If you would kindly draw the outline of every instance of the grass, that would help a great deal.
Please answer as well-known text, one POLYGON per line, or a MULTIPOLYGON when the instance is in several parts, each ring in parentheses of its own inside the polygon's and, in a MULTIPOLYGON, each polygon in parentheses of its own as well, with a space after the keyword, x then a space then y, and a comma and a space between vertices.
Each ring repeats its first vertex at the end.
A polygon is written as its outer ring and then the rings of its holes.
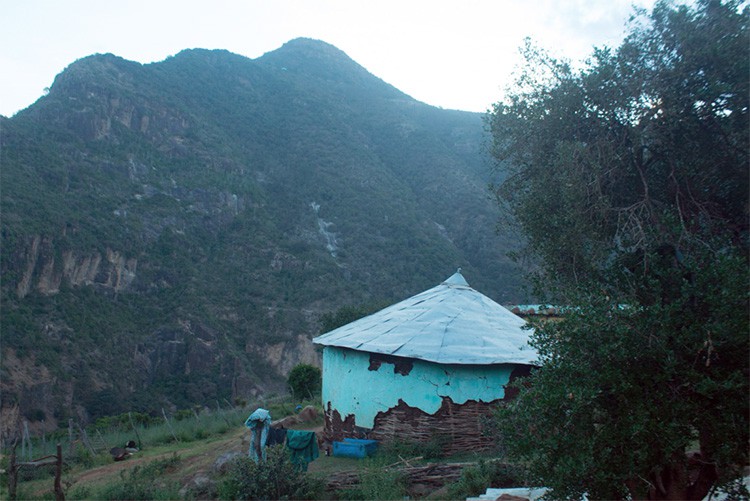
MULTIPOLYGON (((65 430, 44 440, 36 439, 33 443, 33 456, 37 458, 54 453, 57 442, 62 444, 65 465, 62 478, 66 495, 70 499, 108 499, 107 489, 122 493, 122 482, 127 482, 142 489, 125 498, 136 499, 142 493, 152 499, 159 499, 159 489, 164 489, 165 499, 175 499, 175 492, 167 481, 171 479, 179 484, 200 472, 209 471, 217 457, 228 452, 245 453, 248 443, 244 422, 248 415, 259 406, 266 408, 277 418, 294 413, 296 404, 287 397, 278 397, 231 409, 204 410, 198 414, 181 412, 169 417, 169 424, 163 419, 133 426, 127 418, 109 420, 112 424, 104 429, 87 428, 87 435, 95 450, 95 455, 76 438, 71 446, 65 430), (114 463, 108 449, 115 446, 122 447, 129 439, 140 443, 139 451, 124 461, 114 463), (159 476, 166 483, 160 487, 147 486, 144 479, 153 474, 157 465, 166 460, 172 461, 172 468, 160 470, 159 476)), ((53 499, 53 467, 44 467, 33 470, 22 468, 19 477, 17 499, 53 499)), ((5 451, 0 478, 0 499, 8 499, 8 451, 5 451)), ((32 458, 20 458, 20 448, 17 448, 17 461, 22 462, 32 458)), ((321 417, 318 423, 307 423, 298 427, 319 426, 321 417)), ((303 406, 312 402, 301 402, 303 406)))
MULTIPOLYGON (((141 450, 125 461, 113 462, 108 450, 113 445, 121 446, 128 440, 135 439, 133 427, 129 425, 88 433, 108 445, 93 455, 79 442, 71 451, 67 444, 63 444, 65 464, 62 480, 67 499, 215 499, 220 495, 216 489, 222 484, 225 475, 214 471, 217 458, 227 454, 246 455, 250 435, 244 425, 245 418, 259 406, 269 409, 275 419, 293 414, 297 403, 279 398, 226 411, 204 411, 196 416, 191 412, 183 414, 180 420, 170 418, 169 426, 164 420, 136 426, 141 443, 141 450), (195 480, 208 478, 213 483, 206 487, 192 487, 186 491, 183 486, 195 486, 195 480)), ((330 476, 342 472, 356 472, 360 483, 345 491, 333 493, 321 491, 318 496, 323 499, 401 499, 407 495, 415 496, 407 488, 407 483, 392 466, 406 459, 413 466, 437 462, 478 462, 492 458, 487 454, 468 454, 446 458, 427 458, 423 454, 431 448, 407 443, 396 443, 381 447, 373 457, 362 459, 327 456, 321 450, 321 456, 309 465, 308 474, 311 481, 323 485, 330 476), (422 459, 412 460, 419 455, 422 459)), ((19 478, 17 498, 31 500, 53 499, 53 467, 44 467, 19 478)), ((478 465, 473 472, 469 466, 464 477, 444 490, 446 499, 461 497, 487 487, 498 474, 489 464, 478 465)), ((323 421, 321 412, 318 420, 293 426, 298 429, 319 428, 323 421)), ((0 499, 7 499, 7 473, 0 476, 0 499)), ((39 457, 45 454, 40 444, 34 444, 34 456, 39 457)))
POLYGON ((98 484, 79 484, 69 490, 66 497, 70 500, 84 500, 88 499, 109 500, 170 500, 179 498, 180 483, 169 475, 178 469, 182 460, 175 452, 173 455, 162 459, 153 460, 146 463, 137 465, 131 469, 121 471, 119 479, 113 482, 98 484))
MULTIPOLYGON (((139 499, 138 492, 147 492, 150 499, 160 499, 157 490, 166 489, 165 499, 176 499, 173 486, 201 471, 209 470, 217 456, 225 452, 239 452, 243 450, 243 437, 246 432, 241 421, 237 426, 220 434, 211 436, 205 439, 186 442, 171 441, 143 449, 126 460, 114 463, 108 452, 97 454, 91 465, 74 462, 67 462, 62 477, 67 499, 139 499), (106 492, 122 492, 124 482, 131 484, 138 490, 133 496, 119 497, 113 493, 111 498, 106 492), (162 484, 149 486, 147 479, 158 470, 162 484), (166 461, 171 465, 170 469, 158 467, 166 461)), ((18 483, 18 499, 45 499, 52 496, 52 476, 49 475, 18 483)), ((0 492, 0 498, 7 499, 7 490, 0 492)), ((7 475, 3 475, 2 485, 7 486, 7 475)))
POLYGON ((491 451, 475 452, 468 452, 447 457, 437 457, 435 448, 430 444, 423 444, 404 442, 395 442, 380 445, 375 455, 362 459, 327 456, 322 456, 310 464, 308 472, 313 476, 324 479, 341 472, 355 473, 358 478, 358 483, 339 492, 328 494, 336 498, 357 500, 402 499, 408 496, 414 500, 429 496, 430 499, 461 499, 481 493, 488 487, 508 486, 520 480, 520 472, 496 462, 497 455, 491 451), (409 485, 408 479, 399 473, 399 468, 406 466, 424 466, 436 463, 474 463, 465 467, 460 478, 456 481, 436 491, 434 487, 414 485, 409 485))

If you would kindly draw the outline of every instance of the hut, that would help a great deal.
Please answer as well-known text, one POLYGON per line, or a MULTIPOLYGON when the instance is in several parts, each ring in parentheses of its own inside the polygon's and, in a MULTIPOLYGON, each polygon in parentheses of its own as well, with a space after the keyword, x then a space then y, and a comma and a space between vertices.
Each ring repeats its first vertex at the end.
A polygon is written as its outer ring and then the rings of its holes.
POLYGON ((488 448, 492 439, 484 430, 492 406, 513 397, 513 392, 505 386, 516 377, 527 375, 537 359, 537 353, 528 343, 531 331, 525 328, 526 321, 470 287, 459 271, 437 286, 377 312, 315 338, 313 342, 323 347, 323 380, 322 395, 325 413, 325 437, 331 441, 350 437, 438 444, 444 454, 488 448))

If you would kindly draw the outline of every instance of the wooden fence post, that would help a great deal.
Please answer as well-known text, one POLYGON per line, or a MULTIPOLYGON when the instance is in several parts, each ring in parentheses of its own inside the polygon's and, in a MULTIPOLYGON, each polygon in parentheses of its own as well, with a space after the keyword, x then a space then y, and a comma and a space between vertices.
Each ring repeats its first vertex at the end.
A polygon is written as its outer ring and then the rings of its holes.
POLYGON ((22 444, 21 455, 22 460, 27 457, 26 452, 26 443, 25 436, 22 429, 21 431, 20 429, 21 439, 21 446, 22 444))
POLYGON ((58 443, 56 447, 56 456, 57 454, 55 473, 54 487, 55 497, 56 501, 64 501, 65 499, 64 494, 61 483, 62 468, 63 464, 62 448, 61 444, 58 443))
POLYGON ((83 443, 89 450, 92 455, 92 457, 95 457, 97 453, 96 452, 88 438, 87 434, 84 428, 78 423, 77 424, 81 435, 81 439, 83 443))
POLYGON ((163 407, 162 406, 162 410, 163 416, 173 437, 178 444, 180 442, 176 435, 168 418, 163 407))
POLYGON ((33 456, 33 448, 28 427, 28 421, 24 420, 23 423, 24 430, 23 431, 23 436, 25 440, 28 445, 27 453, 28 455, 26 459, 30 461, 33 456))
POLYGON ((98 446, 106 451, 107 447, 107 443, 101 433, 97 428, 96 430, 97 438, 96 438, 98 446))
POLYGON ((73 456, 73 422, 72 418, 69 418, 68 423, 68 427, 69 449, 69 456, 73 456))
POLYGON ((132 416, 130 410, 128 413, 130 423, 136 435, 138 442, 138 450, 142 449, 142 445, 140 436, 138 431, 133 421, 132 416))
POLYGON ((231 424, 226 416, 226 414, 223 409, 222 409, 218 400, 217 398, 216 402, 217 406, 217 411, 221 416, 229 427, 231 424))
POLYGON ((16 455, 17 439, 13 441, 10 454, 8 474, 9 476, 9 482, 8 486, 9 490, 9 501, 16 501, 17 482, 17 478, 18 468, 16 464, 16 455))
POLYGON ((63 501, 65 499, 61 481, 63 462, 62 446, 59 442, 56 446, 56 455, 51 455, 25 462, 18 462, 16 459, 16 449, 17 441, 14 441, 11 449, 9 461, 9 473, 8 495, 10 501, 15 501, 17 498, 17 493, 18 473, 22 467, 36 468, 53 464, 55 464, 55 469, 54 492, 56 501, 63 501))

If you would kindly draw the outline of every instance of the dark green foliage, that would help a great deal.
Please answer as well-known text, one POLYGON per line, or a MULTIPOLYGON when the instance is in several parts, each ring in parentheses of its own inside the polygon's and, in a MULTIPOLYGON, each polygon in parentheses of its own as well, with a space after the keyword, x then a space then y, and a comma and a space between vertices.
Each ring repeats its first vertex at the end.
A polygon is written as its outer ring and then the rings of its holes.
POLYGON ((32 409, 31 411, 27 413, 25 417, 30 421, 44 421, 46 417, 46 413, 43 410, 39 409, 32 409))
POLYGON ((480 460, 477 466, 469 466, 463 469, 459 480, 449 486, 448 491, 448 499, 465 499, 469 497, 475 497, 485 493, 488 488, 515 487, 524 485, 524 472, 520 467, 506 464, 496 461, 492 461, 480 460))
POLYGON ((219 487, 219 498, 231 500, 271 500, 294 499, 313 499, 320 492, 322 485, 310 478, 295 465, 291 462, 288 450, 283 446, 279 445, 267 448, 267 459, 256 464, 251 458, 242 456, 234 459, 219 487))
POLYGON ((391 500, 404 499, 408 497, 408 477, 397 469, 386 467, 394 461, 400 460, 391 456, 378 454, 375 456, 366 458, 358 463, 358 470, 359 482, 350 488, 337 492, 337 499, 356 500, 391 500))
POLYGON ((116 429, 118 428, 127 429, 131 428, 133 424, 141 426, 147 426, 163 422, 163 418, 149 415, 150 414, 135 412, 131 413, 126 413, 113 416, 106 416, 99 418, 93 423, 93 427, 98 430, 103 430, 103 431, 116 429))
POLYGON ((85 468, 90 468, 94 465, 95 461, 95 457, 87 447, 83 444, 77 444, 74 450, 74 454, 69 459, 73 462, 85 468))
POLYGON ((379 445, 378 453, 389 457, 396 461, 400 458, 409 458, 420 457, 426 460, 433 460, 441 458, 445 449, 446 443, 451 439, 449 437, 433 434, 429 440, 425 442, 395 440, 386 442, 379 445))
POLYGON ((385 500, 404 499, 407 495, 407 479, 404 475, 394 471, 369 467, 371 468, 363 468, 360 474, 360 481, 356 488, 351 489, 343 493, 345 499, 360 500, 385 500))
MULTIPOLYGON (((579 307, 562 321, 538 325, 533 339, 545 366, 531 376, 529 388, 522 386, 522 397, 499 412, 503 446, 515 456, 529 459, 534 482, 550 487, 565 496, 579 496, 586 492, 597 498, 611 498, 633 494, 644 497, 648 485, 640 479, 654 479, 655 472, 672 472, 688 466, 684 452, 696 448, 717 467, 703 474, 725 481, 737 476, 748 452, 740 445, 747 432, 747 320, 742 313, 728 311, 726 297, 706 284, 706 294, 686 294, 686 300, 647 308, 625 307, 616 299, 596 294, 580 296, 579 307), (702 306, 695 312, 692 302, 698 300, 702 306)), ((746 280, 720 280, 727 295, 745 296, 746 280)), ((726 265, 725 271, 736 275, 741 259, 726 265)), ((690 469, 697 475, 700 463, 693 463, 690 469)), ((688 490, 685 498, 696 496, 688 490)))
POLYGON ((495 156, 509 162, 510 174, 497 192, 501 200, 511 206, 534 250, 554 261, 549 264, 570 280, 593 278, 616 244, 619 248, 642 247, 645 230, 671 231, 673 223, 682 225, 685 232, 711 233, 713 224, 737 238, 747 227, 746 211, 748 102, 746 13, 736 13, 736 3, 721 5, 705 3, 699 15, 682 7, 672 12, 664 3, 654 9, 651 28, 636 29, 617 52, 596 50, 589 68, 576 75, 565 62, 556 61, 527 47, 526 54, 530 65, 517 94, 507 103, 497 104, 490 122, 495 138, 495 156))
POLYGON ((299 364, 290 371, 287 381, 288 386, 294 398, 299 400, 312 399, 320 395, 322 384, 322 377, 321 370, 317 367, 306 364, 299 364))
POLYGON ((514 95, 495 107, 490 119, 496 157, 510 173, 497 190, 498 200, 520 224, 528 240, 529 254, 540 262, 539 287, 549 301, 570 306, 563 321, 537 324, 533 340, 543 366, 519 387, 521 397, 500 412, 499 424, 508 453, 528 465, 533 483, 552 488, 555 497, 619 498, 624 497, 702 499, 712 486, 734 479, 748 460, 750 375, 747 211, 750 107, 748 8, 734 2, 702 1, 690 7, 658 2, 648 17, 641 16, 620 48, 596 50, 588 67, 580 72, 528 46, 528 67, 514 95))

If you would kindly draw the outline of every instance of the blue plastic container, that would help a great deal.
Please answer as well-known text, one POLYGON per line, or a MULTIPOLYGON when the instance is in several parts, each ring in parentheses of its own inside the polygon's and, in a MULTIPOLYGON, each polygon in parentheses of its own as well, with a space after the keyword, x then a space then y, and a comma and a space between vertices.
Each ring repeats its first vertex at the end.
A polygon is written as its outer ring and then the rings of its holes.
POLYGON ((377 447, 377 440, 371 440, 346 438, 341 442, 333 442, 333 456, 341 457, 364 458, 374 453, 377 447))

